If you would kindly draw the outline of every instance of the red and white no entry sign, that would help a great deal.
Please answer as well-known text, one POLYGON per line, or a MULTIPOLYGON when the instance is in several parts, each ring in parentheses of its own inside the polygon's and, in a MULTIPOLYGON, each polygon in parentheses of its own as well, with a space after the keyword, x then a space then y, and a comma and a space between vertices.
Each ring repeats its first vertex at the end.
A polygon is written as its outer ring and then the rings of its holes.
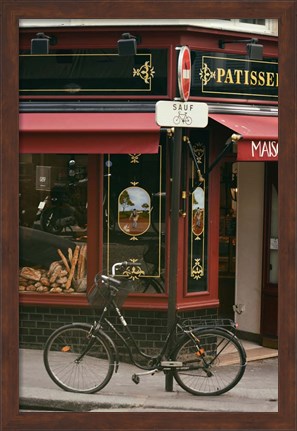
POLYGON ((187 101, 189 97, 190 93, 191 79, 191 57, 190 50, 186 45, 180 48, 178 60, 178 84, 180 95, 181 101, 187 101))

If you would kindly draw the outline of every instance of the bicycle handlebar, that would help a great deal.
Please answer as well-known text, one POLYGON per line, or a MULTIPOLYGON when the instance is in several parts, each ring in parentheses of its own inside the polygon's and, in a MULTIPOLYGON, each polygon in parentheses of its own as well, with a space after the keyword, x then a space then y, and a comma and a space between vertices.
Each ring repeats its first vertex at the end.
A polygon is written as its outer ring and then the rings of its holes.
POLYGON ((114 276, 116 272, 116 269, 122 267, 126 267, 132 265, 137 266, 141 266, 141 263, 139 262, 133 263, 135 262, 131 263, 133 262, 122 261, 124 262, 118 262, 112 265, 112 275, 114 276))

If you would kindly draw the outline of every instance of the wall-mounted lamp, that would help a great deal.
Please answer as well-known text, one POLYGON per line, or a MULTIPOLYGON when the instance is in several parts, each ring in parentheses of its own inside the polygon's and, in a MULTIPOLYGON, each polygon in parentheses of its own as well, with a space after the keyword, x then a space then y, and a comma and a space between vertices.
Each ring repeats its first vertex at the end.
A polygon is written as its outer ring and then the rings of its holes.
POLYGON ((137 37, 132 35, 129 33, 123 33, 117 43, 118 47, 118 54, 121 56, 129 56, 136 55, 137 53, 137 41, 139 41, 137 37))
POLYGON ((248 58, 251 60, 263 60, 263 45, 259 44, 258 43, 258 39, 252 38, 253 39, 237 40, 224 40, 220 39, 218 44, 219 48, 223 49, 225 48, 225 44, 238 43, 246 43, 247 53, 248 58))
POLYGON ((35 38, 31 40, 31 54, 48 54, 49 52, 49 44, 52 45, 56 45, 58 39, 54 36, 48 36, 43 33, 37 33, 35 38))

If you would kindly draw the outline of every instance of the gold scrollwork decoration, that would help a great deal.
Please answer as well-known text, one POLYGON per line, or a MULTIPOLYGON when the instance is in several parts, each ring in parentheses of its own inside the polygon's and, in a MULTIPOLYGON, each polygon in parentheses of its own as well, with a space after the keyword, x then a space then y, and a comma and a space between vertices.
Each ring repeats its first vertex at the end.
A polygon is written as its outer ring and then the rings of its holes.
POLYGON ((141 278, 139 277, 145 274, 145 273, 138 265, 134 265, 137 263, 138 259, 130 259, 131 263, 132 264, 129 264, 123 273, 129 280, 135 280, 141 278))
POLYGON ((203 63, 203 67, 200 70, 199 77, 200 75, 201 80, 203 85, 206 86, 211 79, 215 79, 216 75, 216 72, 211 71, 211 70, 206 63, 203 63))
POLYGON ((133 164, 139 163, 139 156, 140 158, 141 154, 130 154, 128 155, 132 158, 131 159, 130 163, 133 164))
POLYGON ((197 280, 203 277, 204 273, 204 269, 202 265, 201 264, 201 259, 196 257, 194 266, 192 268, 192 272, 191 274, 192 278, 196 279, 197 280))
POLYGON ((146 61, 139 69, 133 68, 133 77, 140 77, 146 84, 150 84, 151 79, 154 78, 155 71, 153 66, 151 66, 150 61, 146 61))
MULTIPOLYGON (((198 164, 203 164, 203 160, 205 153, 205 149, 203 145, 201 143, 197 142, 192 145, 193 150, 195 158, 198 164)), ((183 136, 183 141, 189 144, 191 144, 191 142, 188 136, 183 136)))
POLYGON ((198 164, 202 164, 203 163, 204 153, 205 151, 203 146, 200 145, 202 144, 196 143, 193 146, 193 150, 198 164))

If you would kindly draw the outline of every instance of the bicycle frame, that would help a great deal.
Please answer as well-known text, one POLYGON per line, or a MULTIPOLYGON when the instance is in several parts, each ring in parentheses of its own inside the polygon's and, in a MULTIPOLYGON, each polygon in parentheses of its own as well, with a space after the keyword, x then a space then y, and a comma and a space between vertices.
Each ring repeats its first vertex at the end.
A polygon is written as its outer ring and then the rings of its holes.
MULTIPOLYGON (((167 358, 169 353, 168 351, 168 347, 171 340, 174 337, 177 327, 184 333, 186 333, 178 322, 178 319, 176 319, 167 335, 163 346, 158 354, 154 356, 147 354, 139 348, 138 344, 129 328, 127 323, 124 317, 116 305, 113 300, 109 305, 105 307, 100 317, 98 322, 95 323, 95 331, 100 331, 100 329, 104 329, 102 323, 102 322, 106 323, 111 330, 119 337, 126 347, 129 355, 130 359, 134 365, 141 369, 147 370, 151 370, 160 364, 161 360, 164 356, 167 358), (111 306, 116 312, 119 318, 125 333, 126 333, 126 337, 118 331, 115 327, 105 316, 105 315, 110 305, 111 306), (129 340, 130 341, 138 354, 142 357, 148 360, 148 365, 143 365, 138 363, 133 354, 132 349, 129 344, 129 340), (149 364, 150 360, 152 362, 149 364)), ((116 345, 114 344, 116 351, 116 356, 118 356, 117 351, 116 345)))
MULTIPOLYGON (((177 315, 170 329, 167 334, 163 345, 158 354, 154 356, 146 354, 145 352, 140 349, 122 313, 113 300, 111 300, 104 309, 100 316, 99 321, 94 323, 95 331, 104 330, 102 323, 103 322, 119 337, 124 344, 128 352, 131 362, 140 369, 147 370, 152 370, 156 368, 163 369, 164 367, 160 364, 163 357, 170 361, 171 351, 168 351, 168 347, 172 339, 176 334, 176 330, 179 329, 183 335, 187 336, 197 344, 197 350, 201 349, 200 348, 199 340, 194 333, 200 329, 204 329, 208 327, 204 325, 199 325, 195 326, 190 329, 186 329, 178 322, 182 319, 177 315), (126 335, 121 334, 111 322, 105 316, 109 308, 112 308, 117 314, 119 318, 126 335), (132 347, 136 349, 136 352, 142 357, 148 360, 147 366, 138 363, 133 354, 132 347), (132 348, 128 345, 130 340, 132 348)), ((112 341, 113 349, 115 349, 116 358, 119 357, 116 344, 112 341)), ((228 334, 237 337, 232 332, 220 326, 220 329, 230 333, 228 334)), ((221 352, 221 350, 215 357, 212 362, 217 358, 221 352)), ((203 356, 201 361, 206 365, 203 356)), ((211 324, 210 327, 214 327, 211 324)))

